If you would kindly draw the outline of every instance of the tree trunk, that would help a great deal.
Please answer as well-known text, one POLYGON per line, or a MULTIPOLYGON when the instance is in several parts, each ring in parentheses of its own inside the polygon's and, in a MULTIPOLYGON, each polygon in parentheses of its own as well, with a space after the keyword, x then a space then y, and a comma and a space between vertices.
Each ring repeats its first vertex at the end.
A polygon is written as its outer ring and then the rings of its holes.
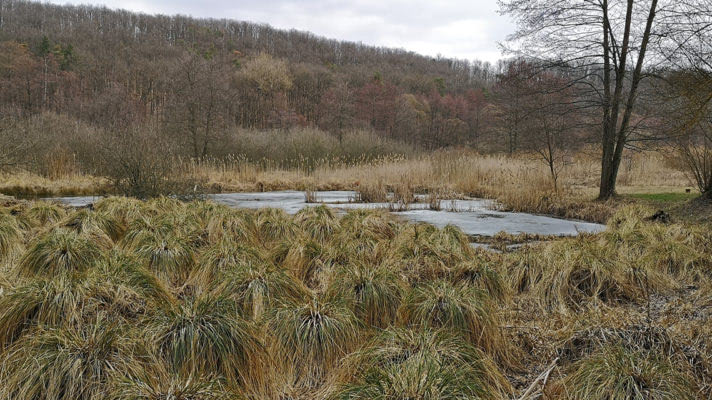
POLYGON ((616 185, 616 176, 613 171, 614 167, 611 162, 603 161, 602 168, 598 200, 606 200, 616 195, 616 191, 615 187, 616 185))
MULTIPOLYGON (((610 111, 604 106, 603 143, 602 165, 599 200, 606 200, 616 195, 616 182, 623 150, 628 140, 630 120, 636 99, 638 86, 641 80, 642 67, 654 19, 656 14, 658 0, 652 0, 635 68, 620 125, 618 123, 618 118, 626 65, 626 58, 628 54, 628 48, 633 0, 628 0, 628 9, 626 15, 626 23, 624 37, 619 64, 616 74, 616 87, 613 97, 610 111)), ((604 37, 604 64, 608 66, 608 57, 610 49, 607 45, 609 41, 604 37)), ((607 9, 604 9, 604 35, 608 26, 607 9)), ((604 3, 605 8, 608 3, 604 3)))

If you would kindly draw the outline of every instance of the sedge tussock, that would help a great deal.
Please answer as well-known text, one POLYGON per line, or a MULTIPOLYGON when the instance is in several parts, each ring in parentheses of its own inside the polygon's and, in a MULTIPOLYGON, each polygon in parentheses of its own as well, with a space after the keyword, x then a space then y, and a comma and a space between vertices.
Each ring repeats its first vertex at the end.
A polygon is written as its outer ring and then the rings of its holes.
POLYGON ((116 219, 108 214, 106 214, 86 209, 76 211, 60 221, 59 226, 68 229, 72 230, 80 234, 95 236, 97 241, 104 240, 113 245, 113 243, 120 240, 126 228, 116 219))
POLYGON ((67 229, 57 228, 42 235, 30 244, 26 252, 19 262, 17 268, 18 273, 25 276, 53 276, 61 274, 81 273, 93 267, 103 257, 102 242, 97 243, 91 236, 86 236, 67 229))
POLYGON ((87 289, 89 296, 84 305, 85 309, 84 314, 103 314, 118 316, 129 322, 134 322, 139 317, 162 307, 169 307, 175 304, 176 300, 168 287, 154 274, 142 266, 137 258, 118 250, 109 254, 107 258, 88 274, 84 284, 87 289))
POLYGON ((479 259, 472 261, 467 261, 460 264, 454 268, 450 275, 450 280, 454 283, 459 283, 485 291, 490 298, 499 301, 503 301, 509 297, 509 290, 499 271, 493 267, 490 263, 485 260, 479 259))
POLYGON ((206 296, 198 298, 187 298, 183 303, 171 308, 165 308, 147 320, 147 329, 157 347, 158 354, 176 371, 187 371, 199 375, 219 374, 231 382, 245 385, 263 380, 261 374, 264 369, 264 346, 256 335, 255 329, 250 323, 239 316, 232 302, 228 301, 223 297, 206 296))
POLYGON ((0 375, 3 384, 0 388, 0 398, 35 399, 60 400, 64 399, 95 400, 107 398, 107 386, 115 372, 129 368, 137 361, 131 358, 132 351, 130 344, 119 327, 101 319, 81 327, 41 328, 16 343, 3 354, 0 375))
POLYGON ((249 234, 250 221, 251 215, 243 210, 221 210, 211 214, 208 219, 206 227, 208 236, 210 242, 215 243, 223 239, 231 239, 237 241, 247 241, 250 239, 249 234))
POLYGON ((357 317, 367 325, 381 328, 385 328, 391 325, 396 321, 398 312, 405 290, 405 284, 397 273, 386 267, 372 267, 360 265, 353 265, 337 272, 328 290, 328 295, 333 298, 343 298, 357 317))
POLYGON ((186 203, 174 198, 165 196, 159 196, 143 203, 143 208, 144 212, 149 212, 147 213, 157 215, 168 214, 179 214, 184 212, 187 207, 186 203))
POLYGON ((127 226, 129 222, 140 217, 142 214, 142 202, 136 199, 127 197, 111 196, 102 199, 93 204, 93 209, 98 212, 110 216, 118 221, 122 225, 127 226))
POLYGON ((295 215, 294 220, 301 230, 309 237, 315 240, 322 242, 331 237, 334 233, 338 231, 340 227, 340 223, 330 208, 324 205, 313 207, 306 207, 301 210, 295 215))
POLYGON ((277 304, 288 302, 297 302, 308 297, 309 291, 302 283, 284 271, 266 263, 257 264, 243 264, 221 275, 220 281, 223 282, 215 291, 221 293, 234 301, 240 312, 246 318, 257 321, 264 317, 265 313, 277 304))
POLYGON ((32 204, 23 214, 30 222, 34 226, 45 226, 54 224, 60 221, 66 214, 66 210, 60 206, 56 204, 45 202, 33 202, 32 204))
POLYGON ((281 241, 287 241, 292 239, 296 236, 297 230, 297 225, 289 215, 281 209, 268 208, 257 210, 250 220, 250 225, 253 232, 253 236, 255 244, 264 246, 281 241))
POLYGON ((151 217, 143 214, 129 222, 128 227, 120 244, 125 248, 134 248, 138 246, 150 236, 161 235, 168 235, 178 232, 177 224, 174 218, 164 217, 151 217))
POLYGON ((461 262, 474 257, 474 252, 466 237, 457 227, 447 226, 442 230, 426 224, 413 224, 400 231, 392 241, 391 262, 399 266, 411 284, 440 278, 448 274, 453 267, 461 262))
POLYGON ((331 397, 345 399, 391 399, 398 398, 421 399, 463 399, 467 398, 504 399, 512 390, 508 381, 493 361, 458 335, 446 330, 390 328, 377 335, 362 349, 348 356, 339 372, 340 384, 331 397))
POLYGON ((0 213, 0 262, 10 258, 13 253, 19 249, 22 236, 22 232, 19 224, 16 218, 12 215, 0 213))
POLYGON ((210 375, 198 375, 187 373, 178 373, 171 370, 160 360, 154 359, 138 368, 128 372, 125 376, 115 379, 112 388, 110 399, 115 400, 232 400, 245 398, 240 393, 228 388, 220 379, 210 375))
POLYGON ((134 249, 135 253, 148 269, 154 272, 158 277, 175 286, 181 286, 187 281, 195 263, 195 249, 189 241, 184 236, 170 233, 166 234, 141 235, 140 239, 134 240, 134 249))
POLYGON ((577 400, 682 400, 692 400, 697 398, 697 389, 687 374, 677 368, 666 358, 655 354, 638 351, 627 350, 618 346, 605 348, 590 357, 580 361, 573 366, 573 372, 565 378, 563 385, 566 399, 577 400))
POLYGON ((489 297, 484 291, 461 284, 454 285, 447 281, 441 280, 425 284, 412 289, 406 297, 400 311, 401 317, 406 326, 437 329, 441 328, 450 329, 460 334, 470 342, 501 361, 516 364, 501 330, 498 315, 498 311, 489 297))
POLYGON ((267 325, 271 335, 273 353, 277 360, 281 361, 283 371, 292 375, 295 386, 313 387, 319 384, 337 365, 341 358, 354 348, 358 337, 359 323, 356 317, 345 305, 314 298, 305 302, 295 303, 284 303, 276 307, 270 316, 267 325))
POLYGON ((54 327, 76 322, 81 317, 81 308, 87 295, 85 289, 80 283, 64 277, 56 277, 35 280, 17 287, 7 289, 5 293, 0 297, 0 348, 7 346, 19 338, 29 329, 38 325, 54 327))
POLYGON ((298 279, 311 289, 323 288, 326 284, 327 275, 330 271, 333 260, 331 259, 328 246, 321 244, 314 240, 307 237, 300 237, 288 246, 288 251, 282 264, 294 277, 298 279))
POLYGON ((68 325, 80 325, 101 315, 110 315, 116 320, 135 322, 146 313, 175 303, 174 298, 155 276, 141 267, 129 257, 121 254, 113 254, 100 262, 85 275, 80 277, 67 277, 63 276, 35 278, 8 289, 0 299, 0 348, 17 339, 30 328, 37 326, 56 327, 68 325))
POLYGON ((395 235, 398 228, 398 225, 392 215, 384 210, 376 209, 372 210, 366 209, 355 209, 348 212, 345 216, 341 218, 342 232, 349 235, 358 242, 365 241, 376 241, 392 239, 395 235))
POLYGON ((191 278, 191 282, 207 288, 213 282, 215 282, 226 273, 239 269, 246 265, 257 264, 262 263, 265 257, 259 249, 244 242, 239 242, 224 236, 220 240, 204 249, 198 258, 197 265, 201 266, 195 270, 191 278))

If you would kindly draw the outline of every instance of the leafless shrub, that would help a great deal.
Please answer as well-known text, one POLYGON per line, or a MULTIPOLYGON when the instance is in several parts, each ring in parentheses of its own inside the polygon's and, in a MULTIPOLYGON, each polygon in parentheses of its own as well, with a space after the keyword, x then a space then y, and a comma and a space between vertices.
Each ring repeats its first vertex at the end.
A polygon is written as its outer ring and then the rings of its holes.
POLYGON ((199 196, 202 192, 202 187, 194 178, 183 173, 175 170, 174 154, 172 143, 150 126, 139 128, 133 128, 109 136, 101 151, 100 172, 110 180, 116 192, 127 196, 145 199, 164 195, 182 198, 191 198, 199 196))

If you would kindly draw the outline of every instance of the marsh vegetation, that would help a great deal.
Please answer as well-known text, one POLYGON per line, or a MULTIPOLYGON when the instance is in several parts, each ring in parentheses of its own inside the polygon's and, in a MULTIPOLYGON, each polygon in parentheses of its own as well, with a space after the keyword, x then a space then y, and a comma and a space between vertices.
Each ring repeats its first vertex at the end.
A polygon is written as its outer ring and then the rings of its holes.
MULTIPOLYGON (((89 6, 61 6, 24 0, 0 1, 0 400, 380 399, 385 400, 687 400, 712 398, 712 52, 712 4, 707 0, 498 1, 501 12, 514 19, 518 29, 502 47, 510 58, 492 65, 339 41, 247 22, 144 15, 89 6), (536 213, 539 224, 551 215, 607 224, 567 238, 527 231, 520 220, 513 234, 484 230, 486 249, 453 225, 407 222, 388 210, 410 212, 416 200, 424 213, 446 213, 456 206, 447 199, 494 200, 502 210, 536 213), (233 208, 206 199, 208 194, 293 190, 299 206, 288 213, 279 208, 233 208), (333 209, 319 203, 321 192, 349 191, 354 201, 385 204, 387 209, 333 209), (72 195, 104 196, 76 209, 38 199, 72 195)), ((460 212, 474 225, 499 224, 460 212)))
POLYGON ((340 216, 325 206, 306 208, 292 216, 276 209, 232 209, 206 201, 182 202, 164 197, 146 201, 111 196, 96 203, 92 209, 70 209, 42 202, 9 202, 0 209, 0 373, 2 398, 65 399, 205 399, 224 398, 429 399, 472 398, 495 399, 541 396, 556 399, 696 399, 711 396, 712 256, 709 229, 645 221, 651 210, 630 206, 613 215, 605 232, 535 244, 507 254, 473 248, 457 228, 404 223, 382 210, 354 210, 340 216))

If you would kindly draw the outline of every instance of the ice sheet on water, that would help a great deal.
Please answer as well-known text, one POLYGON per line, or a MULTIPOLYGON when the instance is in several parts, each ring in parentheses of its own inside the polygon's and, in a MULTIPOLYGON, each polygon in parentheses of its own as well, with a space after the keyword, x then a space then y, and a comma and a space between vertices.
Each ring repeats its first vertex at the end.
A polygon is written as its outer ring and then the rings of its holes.
MULTIPOLYGON (((427 203, 415 203, 408 205, 408 210, 395 213, 411 221, 429 223, 439 227, 450 225, 458 226, 467 235, 491 236, 501 231, 513 234, 524 233, 546 235, 576 235, 582 232, 598 232, 605 229, 605 225, 524 213, 497 211, 495 201, 483 199, 467 199, 463 200, 442 200, 440 211, 430 210, 427 203)), ((275 191, 273 192, 239 193, 229 193, 209 195, 207 197, 218 203, 231 207, 256 209, 269 207, 283 209, 286 213, 294 214, 304 207, 325 204, 338 210, 344 210, 360 208, 386 208, 392 207, 387 203, 355 203, 356 192, 348 191, 325 191, 316 193, 317 203, 306 203, 304 192, 298 191, 275 191)), ((90 196, 86 197, 66 197, 46 199, 60 202, 77 207, 85 206, 97 201, 100 197, 90 196)))

